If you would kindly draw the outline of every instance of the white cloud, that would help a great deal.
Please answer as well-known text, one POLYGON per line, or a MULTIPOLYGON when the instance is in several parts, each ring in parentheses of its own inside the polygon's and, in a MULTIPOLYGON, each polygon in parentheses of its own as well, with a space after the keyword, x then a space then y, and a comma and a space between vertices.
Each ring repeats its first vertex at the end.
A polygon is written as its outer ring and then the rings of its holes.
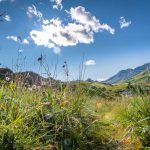
POLYGON ((39 11, 37 9, 35 6, 36 5, 31 5, 33 6, 28 6, 27 11, 26 13, 29 18, 32 18, 34 16, 39 17, 37 18, 41 19, 43 18, 43 14, 39 11))
POLYGON ((66 11, 69 15, 70 13, 70 15, 72 19, 73 20, 78 23, 83 24, 85 27, 86 25, 88 29, 89 27, 92 31, 97 32, 100 30, 106 30, 112 34, 114 34, 115 30, 108 25, 106 24, 100 24, 100 21, 94 16, 89 12, 86 11, 84 7, 80 6, 73 8, 70 9, 70 11, 66 11))
POLYGON ((12 40, 21 44, 28 45, 26 44, 30 44, 29 43, 28 39, 23 39, 19 36, 7 36, 6 39, 11 40, 12 40))
POLYGON ((87 60, 87 62, 86 60, 84 64, 87 66, 94 65, 96 65, 96 64, 95 60, 87 60))
POLYGON ((59 8, 61 10, 63 8, 62 4, 62 0, 50 0, 50 1, 55 3, 55 5, 53 5, 53 8, 58 10, 59 8))
POLYGON ((28 39, 23 39, 22 42, 22 44, 29 44, 29 43, 28 39))
POLYGON ((97 81, 101 82, 107 80, 109 78, 98 78, 97 81))
POLYGON ((18 40, 17 36, 7 36, 6 39, 16 41, 14 42, 18 42, 18 40))
POLYGON ((116 33, 115 32, 115 29, 111 28, 109 25, 105 24, 101 24, 100 27, 101 30, 106 30, 112 34, 116 33))
POLYGON ((11 17, 9 15, 5 15, 3 18, 5 21, 10 22, 11 21, 11 17))
POLYGON ((19 49, 18 51, 19 53, 23 53, 25 51, 23 49, 19 49))
POLYGON ((93 36, 93 32, 86 29, 86 27, 82 25, 74 23, 69 23, 66 26, 62 24, 61 20, 57 19, 53 19, 49 21, 51 23, 48 25, 42 25, 43 31, 40 31, 32 30, 30 33, 31 38, 33 39, 35 44, 40 45, 42 45, 49 48, 53 48, 56 46, 60 47, 62 46, 66 47, 67 46, 74 46, 78 44, 79 43, 83 43, 88 44, 94 41, 93 36))
MULTIPOLYGON (((40 17, 37 15, 35 15, 39 18, 42 18, 41 24, 42 22, 41 29, 42 27, 41 31, 35 30, 30 31, 30 36, 34 43, 39 46, 43 46, 49 48, 53 48, 55 53, 58 53, 58 51, 60 52, 61 51, 57 48, 55 50, 55 47, 59 47, 75 46, 80 43, 89 44, 94 42, 94 33, 105 29, 106 30, 112 34, 114 34, 114 31, 116 31, 109 26, 110 25, 104 24, 100 24, 99 20, 94 16, 84 10, 86 9, 80 6, 76 8, 71 8, 69 13, 72 19, 72 22, 70 22, 67 24, 63 24, 62 20, 61 20, 58 18, 54 18, 50 20, 46 19, 43 18, 41 14, 40 17), (79 12, 81 12, 82 13, 78 13, 76 14, 76 10, 78 12, 78 9, 82 9, 79 12), (74 13, 71 11, 75 11, 75 15, 71 14, 74 13), (78 14, 78 18, 77 15, 78 14)), ((36 12, 38 11, 36 8, 36 12)), ((32 14, 36 14, 38 13, 34 13, 32 14)))
POLYGON ((43 19, 42 23, 43 21, 43 25, 44 23, 46 25, 50 23, 48 19, 43 19))
POLYGON ((35 44, 39 46, 44 46, 48 48, 54 48, 55 47, 54 43, 50 42, 50 39, 48 33, 45 32, 47 31, 40 31, 32 30, 30 33, 30 35, 35 44))
POLYGON ((127 27, 129 27, 131 25, 131 21, 124 20, 126 19, 124 17, 120 17, 119 24, 120 22, 120 27, 121 29, 127 27))
POLYGON ((53 50, 55 54, 60 54, 61 52, 61 48, 59 47, 54 47, 53 50))

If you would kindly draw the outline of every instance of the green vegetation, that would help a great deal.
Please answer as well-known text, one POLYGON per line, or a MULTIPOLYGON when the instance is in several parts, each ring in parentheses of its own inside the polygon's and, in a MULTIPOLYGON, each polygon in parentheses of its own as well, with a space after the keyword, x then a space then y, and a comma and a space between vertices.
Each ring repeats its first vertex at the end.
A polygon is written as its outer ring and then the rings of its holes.
POLYGON ((105 144, 111 139, 108 139, 109 123, 105 122, 98 118, 90 108, 89 104, 87 103, 88 99, 82 92, 79 88, 76 92, 71 92, 68 86, 67 86, 59 91, 55 91, 50 88, 42 89, 39 91, 29 91, 28 89, 16 87, 12 82, 8 85, 2 84, 0 92, 0 128, 1 132, 0 139, 0 149, 33 149, 37 147, 41 149, 47 147, 51 147, 59 149, 67 149, 71 148, 76 149, 94 149, 102 147, 108 148, 115 144, 113 142, 109 142, 109 144, 105 144))
POLYGON ((130 133, 127 135, 130 136, 135 144, 136 144, 137 141, 140 140, 143 147, 149 147, 150 145, 150 98, 148 97, 136 97, 129 100, 127 101, 125 105, 125 107, 122 107, 119 112, 120 112, 120 119, 124 126, 126 126, 128 131, 126 132, 130 133), (129 104, 130 102, 130 106, 129 104))
POLYGON ((147 71, 144 71, 137 75, 131 78, 129 81, 133 83, 140 84, 138 83, 143 84, 146 83, 144 84, 150 83, 150 76, 149 71, 145 70, 147 71))
POLYGON ((80 87, 80 90, 81 88, 83 94, 91 98, 96 97, 102 98, 110 100, 114 99, 116 96, 120 96, 117 94, 117 90, 115 90, 113 91, 111 86, 100 83, 94 82, 85 82, 81 81, 83 82, 71 82, 70 85, 70 89, 71 87, 72 91, 74 91, 80 87))
POLYGON ((125 90, 131 90, 134 85, 127 84, 109 85, 93 82, 82 82, 60 83, 60 86, 56 88, 44 87, 40 89, 31 90, 27 88, 18 86, 13 82, 7 82, 1 81, 0 88, 0 150, 21 150, 25 149, 42 150, 50 149, 51 150, 56 149, 61 150, 97 150, 102 149, 106 150, 129 149, 137 149, 150 147, 150 98, 148 94, 140 93, 136 95, 138 91, 131 96, 133 97, 128 97, 118 92, 125 90))

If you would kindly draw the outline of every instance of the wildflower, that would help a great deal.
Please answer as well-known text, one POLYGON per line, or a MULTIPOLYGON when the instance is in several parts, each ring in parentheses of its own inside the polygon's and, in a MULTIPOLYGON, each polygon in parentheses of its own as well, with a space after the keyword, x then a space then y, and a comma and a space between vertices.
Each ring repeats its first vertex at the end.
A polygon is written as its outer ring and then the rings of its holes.
POLYGON ((36 85, 32 85, 32 89, 35 90, 37 89, 37 86, 36 85))
POLYGON ((32 91, 32 88, 29 87, 28 90, 31 91, 32 91))
POLYGON ((10 81, 10 77, 5 77, 6 82, 7 81, 10 81))

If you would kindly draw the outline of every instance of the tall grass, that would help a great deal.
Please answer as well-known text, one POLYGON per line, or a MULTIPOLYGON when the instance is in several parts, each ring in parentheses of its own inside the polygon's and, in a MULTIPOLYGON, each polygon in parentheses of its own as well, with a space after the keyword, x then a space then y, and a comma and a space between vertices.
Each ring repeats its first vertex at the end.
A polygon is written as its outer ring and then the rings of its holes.
MULTIPOLYGON (((143 88, 134 87, 128 87, 128 89, 133 93, 132 97, 126 97, 120 95, 117 91, 122 89, 122 86, 112 86, 108 88, 94 85, 87 82, 82 82, 81 80, 73 82, 69 82, 69 74, 67 62, 65 60, 63 67, 67 82, 63 83, 58 81, 56 86, 46 85, 39 89, 34 89, 30 92, 30 88, 26 88, 17 83, 15 80, 10 82, 0 81, 0 150, 28 150, 32 149, 67 150, 104 150, 137 149, 150 147, 150 98, 147 92, 145 95, 143 88)), ((123 85, 123 88, 127 88, 128 85, 123 85)), ((81 68, 80 74, 82 74, 82 66, 81 68)))
POLYGON ((79 149, 83 150, 92 149, 111 149, 116 147, 116 143, 110 140, 110 137, 108 137, 109 129, 110 124, 105 122, 96 116, 93 111, 88 108, 90 108, 87 102, 88 98, 82 91, 79 86, 76 91, 71 91, 68 84, 64 89, 60 85, 60 90, 55 90, 50 88, 44 88, 39 90, 31 91, 25 88, 16 86, 12 81, 10 84, 1 84, 0 93, 0 133, 0 149, 4 150, 23 149, 60 149, 67 150, 72 149, 74 150, 79 149))
POLYGON ((123 108, 122 106, 118 113, 119 115, 120 120, 122 124, 126 127, 126 135, 130 137, 131 137, 131 143, 134 144, 138 143, 139 140, 140 142, 144 148, 149 147, 150 149, 150 97, 148 96, 136 96, 133 98, 129 99, 125 102, 123 108))

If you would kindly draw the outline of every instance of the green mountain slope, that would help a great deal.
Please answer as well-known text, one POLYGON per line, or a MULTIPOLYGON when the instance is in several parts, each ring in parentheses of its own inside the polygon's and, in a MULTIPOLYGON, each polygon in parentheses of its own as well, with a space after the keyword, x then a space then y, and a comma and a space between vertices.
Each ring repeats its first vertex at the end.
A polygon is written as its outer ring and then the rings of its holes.
POLYGON ((104 82, 104 83, 111 84, 123 82, 127 80, 129 80, 133 78, 135 76, 143 72, 144 71, 149 70, 150 72, 150 63, 146 63, 148 64, 145 64, 141 66, 137 67, 133 69, 129 69, 131 68, 124 70, 122 70, 112 77, 105 81, 104 82))
POLYGON ((140 73, 139 74, 132 77, 129 81, 132 83, 139 83, 150 84, 150 72, 148 71, 144 71, 140 73))

